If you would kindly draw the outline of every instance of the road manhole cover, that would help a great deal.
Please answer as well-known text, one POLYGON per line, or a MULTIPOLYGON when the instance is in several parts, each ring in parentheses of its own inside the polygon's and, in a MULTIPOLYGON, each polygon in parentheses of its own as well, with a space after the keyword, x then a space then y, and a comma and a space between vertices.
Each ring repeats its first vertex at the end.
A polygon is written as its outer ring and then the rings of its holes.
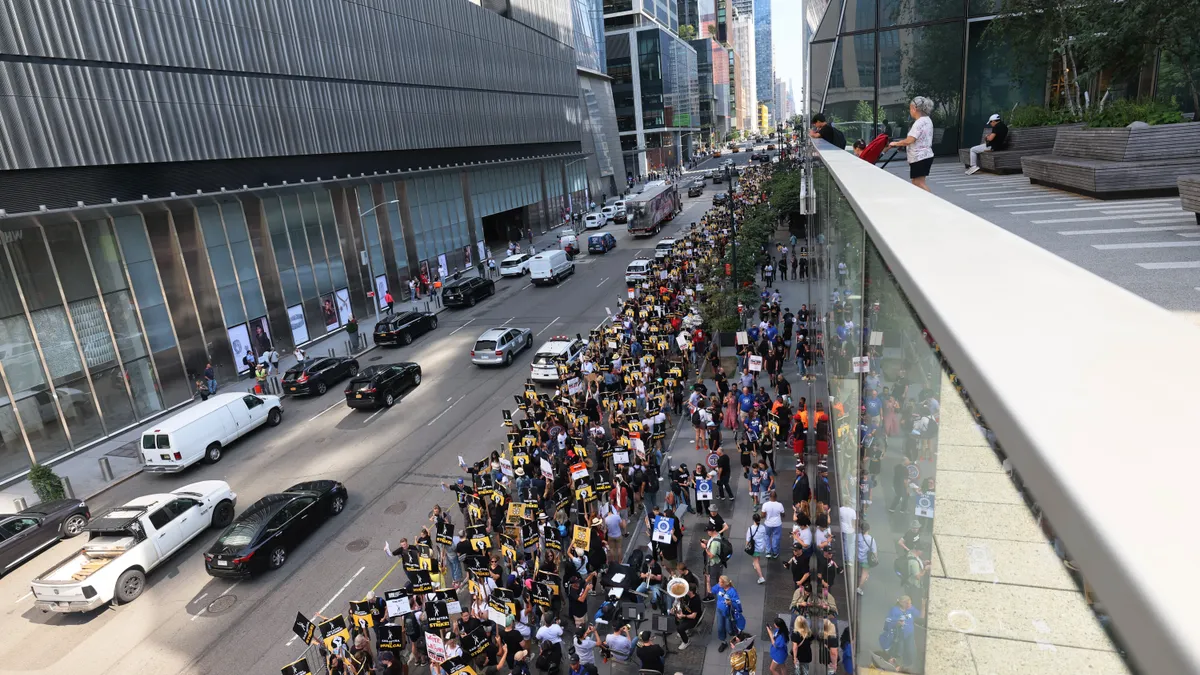
POLYGON ((383 356, 377 356, 367 359, 371 362, 374 362, 379 361, 383 359, 383 356))
POLYGON ((390 505, 385 509, 385 513, 392 515, 397 515, 401 514, 406 511, 407 503, 403 501, 390 505))
POLYGON ((208 614, 220 614, 232 608, 237 599, 235 595, 225 595, 218 598, 208 605, 207 610, 208 614))
POLYGON ((365 538, 360 538, 350 542, 346 547, 347 550, 351 552, 357 552, 365 550, 369 545, 369 539, 365 538))

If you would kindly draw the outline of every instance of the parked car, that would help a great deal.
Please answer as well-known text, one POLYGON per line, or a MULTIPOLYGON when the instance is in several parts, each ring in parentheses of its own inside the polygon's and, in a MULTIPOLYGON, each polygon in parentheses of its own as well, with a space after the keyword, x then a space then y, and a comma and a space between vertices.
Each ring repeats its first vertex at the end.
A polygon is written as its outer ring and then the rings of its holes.
POLYGON ((704 180, 698 180, 691 183, 688 188, 688 197, 695 197, 699 196, 703 193, 705 185, 704 180))
POLYGON ((224 393, 212 396, 206 401, 195 403, 156 424, 142 434, 141 447, 143 470, 150 473, 168 473, 179 472, 200 461, 214 463, 220 460, 229 444, 262 425, 276 426, 281 422, 283 407, 279 396, 235 393, 224 393))
POLYGON ((499 271, 501 276, 505 277, 522 276, 528 272, 528 262, 532 256, 527 253, 521 253, 504 258, 500 263, 499 271))
POLYGON ((345 485, 333 480, 318 480, 298 483, 277 494, 270 494, 257 501, 240 514, 220 535, 204 555, 206 572, 215 577, 245 578, 262 571, 282 567, 291 551, 328 519, 341 513, 349 497, 345 485))
POLYGON ((560 248, 567 253, 568 257, 572 258, 580 252, 577 235, 569 230, 565 230, 560 234, 559 241, 560 248))
POLYGON ((301 395, 310 394, 323 395, 331 386, 344 379, 355 376, 359 369, 358 361, 351 357, 310 357, 290 368, 285 372, 282 382, 284 392, 291 395, 301 395))
POLYGON ((442 300, 446 307, 474 307, 478 300, 495 295, 495 282, 481 277, 466 277, 450 281, 443 285, 442 292, 442 300))
POLYGON ((575 270, 575 265, 565 251, 556 249, 551 249, 538 254, 530 261, 530 278, 532 283, 536 285, 556 284, 567 276, 574 274, 575 270))
POLYGON ((472 362, 478 365, 502 365, 507 366, 511 364, 515 355, 533 345, 533 337, 530 328, 511 328, 501 327, 487 330, 478 337, 471 351, 472 362))
POLYGON ((90 512, 85 502, 77 499, 63 499, 41 503, 14 514, 0 516, 0 576, 62 539, 75 537, 84 531, 90 517, 90 512))
POLYGON ((166 494, 156 494, 140 497, 98 515, 86 525, 89 540, 82 548, 32 581, 31 588, 36 607, 44 611, 65 612, 89 612, 111 601, 121 604, 133 602, 147 587, 147 575, 210 527, 225 527, 233 520, 237 496, 225 481, 209 480, 190 484, 166 494))
POLYGON ((713 205, 715 206, 724 204, 728 201, 728 197, 727 193, 721 192, 713 195, 713 205))
POLYGON ((349 381, 344 392, 347 405, 352 408, 368 408, 391 407, 402 394, 420 384, 422 375, 420 366, 412 361, 393 364, 372 365, 365 368, 349 381))
POLYGON ((623 224, 628 222, 628 214, 626 208, 626 204, 625 200, 616 200, 613 205, 615 212, 614 222, 623 224))
POLYGON ((417 337, 436 328, 437 324, 437 316, 426 312, 406 312, 396 315, 390 315, 380 320, 374 327, 373 337, 375 345, 408 345, 417 337))

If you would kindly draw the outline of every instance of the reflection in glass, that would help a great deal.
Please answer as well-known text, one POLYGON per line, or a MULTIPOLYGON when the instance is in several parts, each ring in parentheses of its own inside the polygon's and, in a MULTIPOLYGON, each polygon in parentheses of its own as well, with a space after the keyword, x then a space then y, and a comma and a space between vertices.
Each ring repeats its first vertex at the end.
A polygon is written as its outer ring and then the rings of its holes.
POLYGON ((11 402, 3 386, 3 377, 0 375, 0 471, 5 475, 10 475, 27 469, 30 464, 30 456, 11 402))
POLYGON ((848 146, 861 139, 869 142, 874 135, 876 112, 873 108, 875 77, 875 33, 842 37, 838 42, 826 96, 825 113, 845 135, 848 146))
POLYGON ((90 390, 66 315, 62 307, 58 306, 30 312, 37 333, 36 337, 39 343, 53 382, 60 409, 72 434, 72 442, 77 446, 104 435, 104 430, 95 409, 90 390))
POLYGON ((1048 63, 1046 57, 1039 58, 1014 52, 1011 46, 995 40, 985 40, 983 35, 990 21, 968 23, 969 38, 968 43, 964 128, 961 140, 962 147, 969 147, 981 142, 986 121, 992 113, 1004 114, 1021 104, 1042 104, 1045 100, 1048 63))
POLYGON ((156 387, 149 359, 144 358, 134 361, 126 361, 125 366, 136 412, 140 419, 145 419, 165 409, 162 400, 156 387))
MULTIPOLYGON (((40 362, 26 318, 21 314, 0 320, 0 361, 3 365, 21 421, 28 436, 34 454, 40 461, 56 456, 70 448, 61 424, 55 398, 51 393, 40 362)), ((4 282, 6 286, 12 282, 8 265, 3 264, 4 282)))
POLYGON ((964 8, 964 0, 880 0, 879 13, 881 27, 912 24, 963 16, 964 8))
POLYGON ((957 154, 962 97, 962 77, 963 23, 952 23, 883 32, 879 33, 879 104, 887 119, 885 131, 894 137, 904 137, 913 121, 908 112, 909 103, 915 96, 923 96, 932 100, 935 106, 932 116, 934 131, 933 148, 936 155, 957 154))

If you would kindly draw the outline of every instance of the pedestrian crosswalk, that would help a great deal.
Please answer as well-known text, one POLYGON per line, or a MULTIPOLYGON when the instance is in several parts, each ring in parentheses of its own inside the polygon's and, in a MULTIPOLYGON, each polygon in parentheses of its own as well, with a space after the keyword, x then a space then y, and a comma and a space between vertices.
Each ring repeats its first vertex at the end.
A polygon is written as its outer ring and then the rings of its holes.
POLYGON ((1178 197, 1151 197, 1114 200, 1102 200, 1045 186, 1031 184, 1025 176, 977 173, 968 177, 958 164, 935 165, 927 183, 935 194, 1104 276, 1108 273, 1128 277, 1131 269, 1142 275, 1150 273, 1170 275, 1149 283, 1167 285, 1179 281, 1179 290, 1195 295, 1196 278, 1193 270, 1200 269, 1200 229, 1194 213, 1184 211, 1178 197))

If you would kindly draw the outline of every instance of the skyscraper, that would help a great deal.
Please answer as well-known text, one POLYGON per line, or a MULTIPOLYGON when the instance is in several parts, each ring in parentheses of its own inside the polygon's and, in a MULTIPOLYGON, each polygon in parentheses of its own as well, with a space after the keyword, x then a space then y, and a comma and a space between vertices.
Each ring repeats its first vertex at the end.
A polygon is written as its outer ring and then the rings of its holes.
POLYGON ((770 110, 774 112, 771 102, 773 95, 774 72, 772 38, 771 11, 771 0, 760 0, 753 8, 755 27, 755 59, 757 99, 761 102, 766 102, 770 110))
MULTIPOLYGON (((756 32, 751 8, 744 13, 735 4, 735 17, 733 27, 734 40, 738 56, 737 65, 737 78, 738 95, 737 106, 739 119, 737 121, 738 127, 744 130, 751 130, 756 126, 754 118, 757 110, 758 102, 756 80, 756 32)), ((745 3, 753 8, 753 0, 745 3)))

